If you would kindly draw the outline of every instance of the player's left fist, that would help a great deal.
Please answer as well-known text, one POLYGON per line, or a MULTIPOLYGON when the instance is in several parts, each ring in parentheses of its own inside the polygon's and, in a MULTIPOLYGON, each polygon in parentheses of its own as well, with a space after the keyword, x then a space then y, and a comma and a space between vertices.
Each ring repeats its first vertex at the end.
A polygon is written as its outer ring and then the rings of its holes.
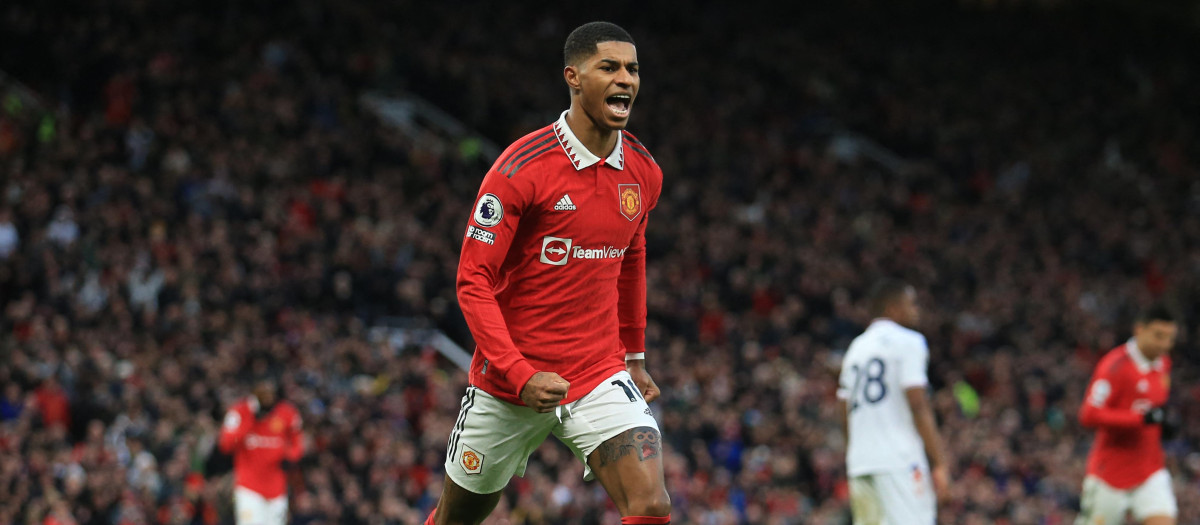
POLYGON ((627 362, 627 369, 633 380, 647 403, 652 402, 660 396, 661 392, 659 388, 644 366, 644 360, 632 360, 627 362))

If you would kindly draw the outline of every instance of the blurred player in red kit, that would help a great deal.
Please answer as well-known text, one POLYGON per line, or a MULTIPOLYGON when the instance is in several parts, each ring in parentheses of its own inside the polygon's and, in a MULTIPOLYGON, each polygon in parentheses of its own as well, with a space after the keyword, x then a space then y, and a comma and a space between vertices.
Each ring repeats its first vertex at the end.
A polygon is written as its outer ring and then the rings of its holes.
POLYGON ((459 303, 477 344, 460 413, 448 441, 443 493, 427 524, 480 524, 493 510, 512 475, 523 475, 528 457, 552 433, 585 464, 584 479, 598 479, 622 516, 622 523, 669 524, 671 506, 664 482, 660 431, 648 405, 660 392, 644 366, 646 313, 645 232, 648 217, 661 193, 662 171, 644 145, 625 129, 641 85, 635 42, 624 29, 608 22, 592 22, 576 28, 565 40, 563 74, 572 103, 557 121, 529 134, 507 148, 484 177, 465 233, 457 278, 459 303))
POLYGON ((1136 319, 1132 338, 1103 357, 1096 368, 1079 415, 1082 425, 1098 430, 1088 461, 1077 525, 1112 525, 1124 523, 1127 511, 1143 525, 1173 525, 1178 512, 1169 473, 1165 468, 1162 442, 1162 425, 1164 421, 1164 407, 1169 395, 1171 360, 1167 354, 1174 344, 1178 328, 1175 315, 1163 305, 1154 305, 1143 311, 1136 319))
POLYGON ((236 520, 238 524, 273 525, 286 523, 288 503, 284 464, 298 462, 303 453, 302 424, 299 413, 293 405, 284 400, 278 400, 276 383, 272 379, 263 378, 256 381, 252 394, 233 405, 225 416, 218 442, 220 450, 233 456, 235 488, 234 493, 236 520))

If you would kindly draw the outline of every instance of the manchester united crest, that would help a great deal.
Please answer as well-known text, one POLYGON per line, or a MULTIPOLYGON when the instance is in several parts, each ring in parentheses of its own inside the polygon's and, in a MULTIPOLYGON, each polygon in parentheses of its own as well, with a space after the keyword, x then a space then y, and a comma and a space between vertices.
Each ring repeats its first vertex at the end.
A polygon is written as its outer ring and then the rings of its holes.
POLYGON ((628 220, 633 221, 639 216, 642 210, 642 202, 640 196, 640 184, 618 184, 619 207, 621 212, 628 220))
POLYGON ((461 466, 467 474, 480 474, 484 458, 483 454, 464 444, 464 451, 461 455, 461 466))

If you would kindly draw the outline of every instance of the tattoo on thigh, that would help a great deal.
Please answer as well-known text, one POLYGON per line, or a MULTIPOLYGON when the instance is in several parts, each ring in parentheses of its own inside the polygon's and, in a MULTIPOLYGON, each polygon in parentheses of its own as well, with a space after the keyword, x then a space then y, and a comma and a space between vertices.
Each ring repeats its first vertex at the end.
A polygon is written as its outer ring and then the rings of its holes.
POLYGON ((595 452, 599 466, 603 466, 617 462, 622 457, 632 454, 642 461, 657 457, 661 454, 660 432, 652 427, 637 427, 626 431, 605 441, 595 452))

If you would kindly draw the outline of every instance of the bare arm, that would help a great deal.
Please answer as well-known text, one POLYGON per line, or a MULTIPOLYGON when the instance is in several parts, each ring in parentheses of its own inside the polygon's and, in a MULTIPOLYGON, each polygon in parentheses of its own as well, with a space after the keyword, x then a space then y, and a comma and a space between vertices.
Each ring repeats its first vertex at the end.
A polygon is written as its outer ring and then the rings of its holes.
POLYGON ((944 495, 948 487, 948 467, 944 453, 944 449, 931 406, 928 399, 926 387, 912 387, 905 390, 906 397, 913 415, 915 426, 924 443, 925 451, 931 467, 935 489, 940 497, 944 495))
POLYGON ((849 410, 848 408, 849 400, 839 400, 837 408, 837 416, 843 432, 843 439, 846 449, 848 450, 849 441, 848 414, 849 410))
POLYGON ((944 465, 943 449, 933 413, 930 405, 925 387, 913 387, 905 390, 905 394, 913 415, 916 427, 924 443, 926 453, 933 468, 944 465))
POLYGON ((626 361, 627 369, 646 402, 649 403, 654 401, 661 395, 661 391, 645 368, 645 363, 644 359, 636 359, 626 361))

